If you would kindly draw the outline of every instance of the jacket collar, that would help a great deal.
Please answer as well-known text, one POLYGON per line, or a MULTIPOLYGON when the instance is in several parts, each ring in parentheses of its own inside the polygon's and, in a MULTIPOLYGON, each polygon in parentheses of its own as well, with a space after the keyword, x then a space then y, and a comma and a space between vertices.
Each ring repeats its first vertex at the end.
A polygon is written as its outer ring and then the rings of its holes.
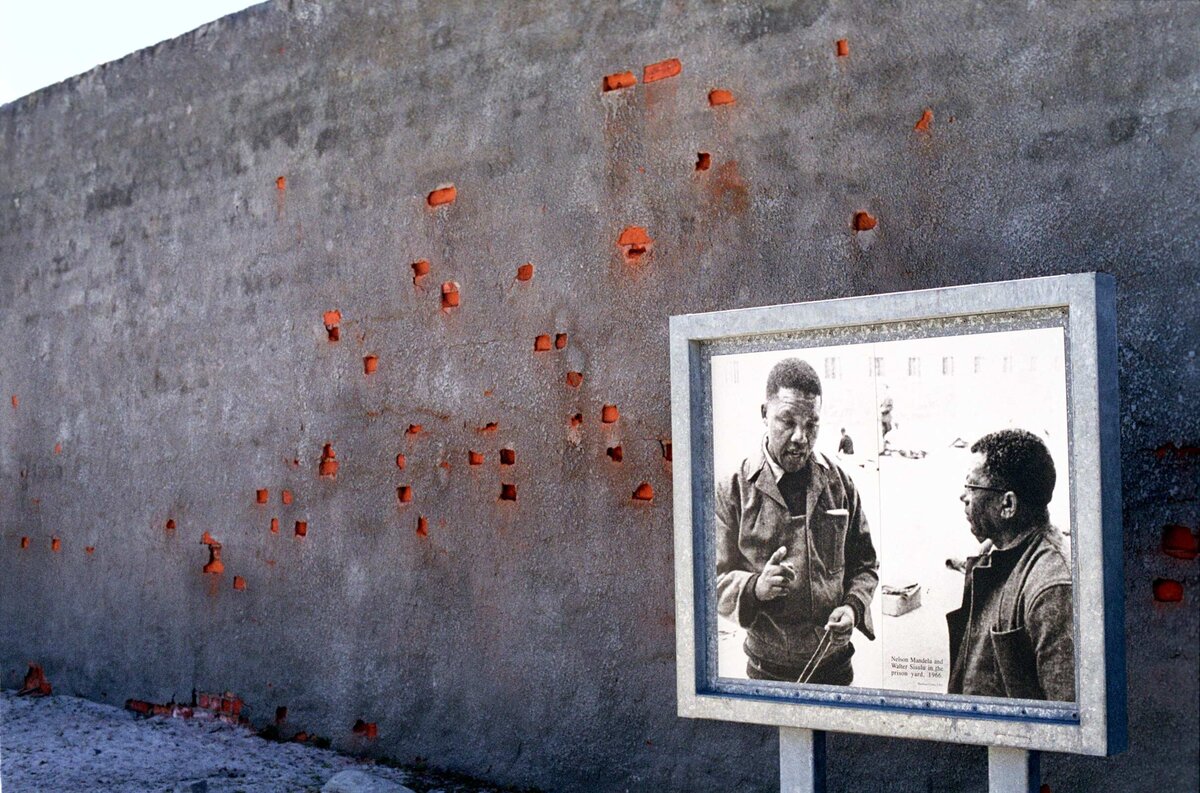
MULTIPOLYGON (((778 487, 779 478, 784 474, 783 470, 769 455, 765 435, 762 445, 756 457, 747 459, 747 478, 752 481, 759 491, 776 502, 786 510, 787 504, 778 487)), ((828 473, 831 465, 824 455, 814 451, 810 453, 807 469, 809 476, 808 487, 807 512, 811 513, 818 497, 826 488, 828 473)))

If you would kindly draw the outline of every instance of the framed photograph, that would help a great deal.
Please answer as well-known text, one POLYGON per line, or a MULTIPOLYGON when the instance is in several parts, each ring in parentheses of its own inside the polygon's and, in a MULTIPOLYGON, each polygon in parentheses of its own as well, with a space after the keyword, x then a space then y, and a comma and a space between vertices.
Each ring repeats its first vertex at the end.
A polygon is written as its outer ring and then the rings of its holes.
POLYGON ((1109 275, 1083 274, 671 317, 679 715, 824 730, 1100 755, 1120 752, 1125 744, 1124 632, 1114 285, 1109 275))

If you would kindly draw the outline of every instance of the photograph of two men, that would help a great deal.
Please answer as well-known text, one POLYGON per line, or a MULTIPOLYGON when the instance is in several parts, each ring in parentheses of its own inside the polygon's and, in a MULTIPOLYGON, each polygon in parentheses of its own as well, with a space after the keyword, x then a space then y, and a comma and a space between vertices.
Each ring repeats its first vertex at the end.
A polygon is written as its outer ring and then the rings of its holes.
POLYGON ((1039 328, 715 355, 711 359, 718 677, 930 693, 1071 702, 1076 700, 1065 343, 1063 327, 1039 328))

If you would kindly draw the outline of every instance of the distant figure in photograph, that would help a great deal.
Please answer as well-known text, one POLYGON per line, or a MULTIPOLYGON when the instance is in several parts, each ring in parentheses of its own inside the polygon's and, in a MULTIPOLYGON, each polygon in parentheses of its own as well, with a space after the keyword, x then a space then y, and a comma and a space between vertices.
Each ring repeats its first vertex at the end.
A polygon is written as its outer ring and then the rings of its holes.
POLYGON ((852 438, 847 434, 845 428, 840 429, 841 435, 837 451, 838 454, 853 455, 854 453, 854 446, 852 438))
POLYGON ((894 427, 893 415, 894 405, 894 401, 887 385, 883 385, 883 396, 880 402, 879 408, 879 412, 881 428, 881 438, 885 440, 887 435, 894 427))
POLYGON ((851 632, 855 626, 872 641, 875 637, 869 607, 878 582, 878 562, 858 492, 849 476, 832 460, 814 450, 822 404, 822 385, 812 366, 796 357, 780 361, 769 373, 761 414, 766 428, 761 449, 718 484, 716 499, 718 612, 746 629, 747 676, 758 679, 848 686, 853 681, 851 632))
POLYGON ((1035 434, 1011 428, 987 434, 970 446, 974 458, 960 497, 973 535, 984 544, 979 556, 968 558, 962 567, 965 577, 962 607, 947 615, 951 672, 948 691, 953 694, 1063 701, 1075 701, 1071 563, 1064 553, 1061 532, 1049 523, 1048 508, 1056 481, 1055 466, 1045 445, 1035 434))

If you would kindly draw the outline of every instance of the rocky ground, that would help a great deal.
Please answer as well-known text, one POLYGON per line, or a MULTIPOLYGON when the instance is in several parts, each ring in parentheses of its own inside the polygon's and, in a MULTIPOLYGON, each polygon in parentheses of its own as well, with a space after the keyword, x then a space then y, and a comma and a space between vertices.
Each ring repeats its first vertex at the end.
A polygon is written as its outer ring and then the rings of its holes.
POLYGON ((192 718, 139 715, 124 709, 67 696, 18 697, 13 690, 0 692, 0 792, 15 793, 30 791, 90 791, 218 793, 266 793, 270 791, 321 791, 338 772, 355 770, 363 773, 345 775, 334 785, 338 790, 383 791, 400 784, 418 793, 501 793, 502 789, 419 770, 390 767, 305 744, 267 740, 242 727, 198 710, 192 718))

